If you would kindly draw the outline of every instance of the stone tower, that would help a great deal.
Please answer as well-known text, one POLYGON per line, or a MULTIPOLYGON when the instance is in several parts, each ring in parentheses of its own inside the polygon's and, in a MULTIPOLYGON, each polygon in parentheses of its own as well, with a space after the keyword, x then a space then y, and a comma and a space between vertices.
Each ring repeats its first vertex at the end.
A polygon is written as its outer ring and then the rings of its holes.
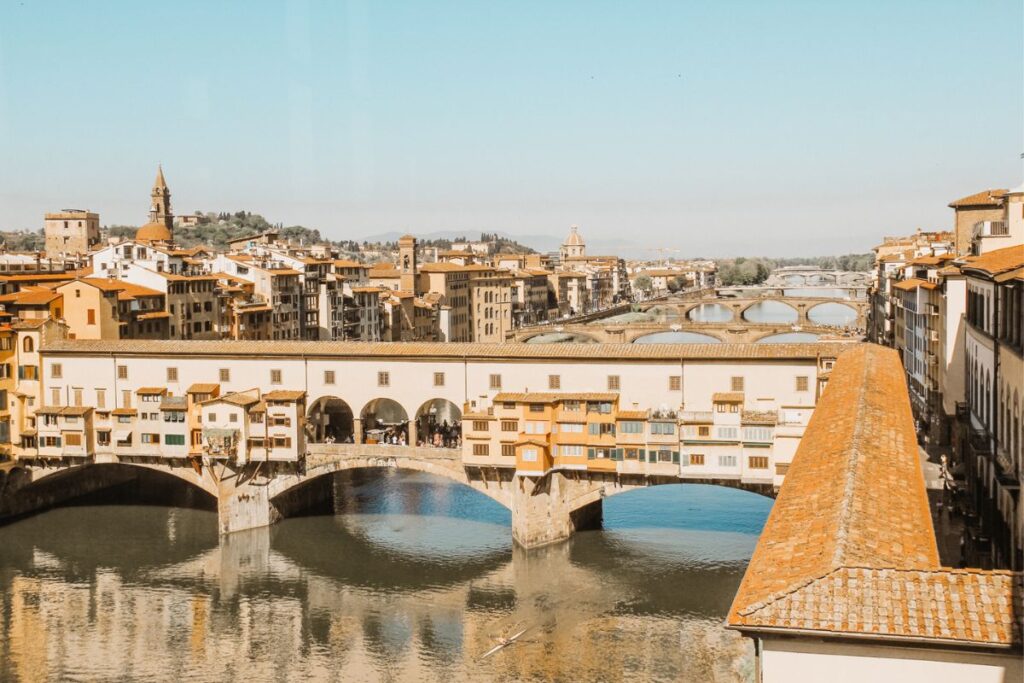
POLYGON ((151 192, 151 208, 149 214, 149 223, 161 223, 169 230, 173 230, 173 215, 171 211, 170 192, 165 181, 161 166, 158 166, 158 170, 155 182, 151 192))
POLYGON ((570 227, 570 232, 561 246, 560 255, 562 261, 572 258, 580 258, 585 257, 585 242, 579 233, 577 224, 570 227))
POLYGON ((399 253, 400 289, 403 291, 415 292, 417 266, 416 257, 416 238, 411 235, 405 235, 398 240, 399 253))

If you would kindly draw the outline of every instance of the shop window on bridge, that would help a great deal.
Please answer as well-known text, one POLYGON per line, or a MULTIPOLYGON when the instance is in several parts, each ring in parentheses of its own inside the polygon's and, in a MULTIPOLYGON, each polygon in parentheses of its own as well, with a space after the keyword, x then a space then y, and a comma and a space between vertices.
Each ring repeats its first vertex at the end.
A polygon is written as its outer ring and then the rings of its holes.
POLYGON ((616 432, 614 424, 606 423, 588 423, 588 433, 593 436, 614 436, 616 432))
POLYGON ((525 433, 530 434, 545 434, 549 425, 542 421, 527 421, 525 424, 525 433))
POLYGON ((518 432, 518 422, 514 420, 502 420, 501 423, 501 430, 504 432, 518 432))
POLYGON ((580 402, 576 400, 567 400, 562 403, 562 410, 570 412, 578 412, 580 409, 580 402))
POLYGON ((624 460, 638 460, 641 456, 641 449, 635 448, 625 448, 624 451, 624 460))
POLYGON ((82 435, 78 433, 68 433, 63 436, 65 445, 70 446, 82 446, 82 435))
POLYGON ((160 435, 151 433, 144 433, 140 435, 140 442, 143 444, 160 444, 160 435))
POLYGON ((561 433, 583 434, 584 429, 584 425, 581 423, 559 423, 561 433))
POLYGON ((61 437, 50 436, 42 437, 41 444, 44 447, 61 447, 62 443, 61 437))
POLYGON ((748 459, 748 465, 750 469, 768 469, 769 460, 767 456, 750 456, 748 459))
POLYGON ((489 444, 473 444, 472 452, 474 456, 489 456, 489 444))
POLYGON ((644 428, 644 423, 640 421, 621 421, 619 424, 619 429, 622 434, 643 434, 644 428))
POLYGON ((185 434, 165 434, 164 437, 164 444, 170 446, 185 446, 185 434))
POLYGON ((591 413, 606 414, 610 414, 612 406, 611 402, 603 402, 587 401, 587 412, 591 413))
POLYGON ((748 427, 744 429, 744 441, 763 442, 770 442, 772 439, 772 429, 765 427, 748 427))
POLYGON ((504 457, 515 457, 515 448, 514 444, 501 444, 501 455, 504 457))
POLYGON ((698 435, 702 437, 706 437, 710 436, 710 426, 698 426, 698 435))
POLYGON ((728 467, 732 468, 737 466, 737 455, 718 455, 718 467, 728 467))
POLYGON ((676 426, 674 423, 666 422, 651 422, 651 435, 674 435, 676 426))
POLYGON ((7 444, 11 444, 10 433, 10 421, 6 419, 4 420, 0 420, 0 443, 7 444))
POLYGON ((132 420, 130 415, 117 415, 117 422, 123 424, 131 424, 132 420))
POLYGON ((290 427, 291 423, 291 418, 284 416, 273 416, 271 419, 271 426, 282 427, 290 427))
POLYGON ((576 457, 584 455, 583 446, 579 445, 562 445, 558 447, 558 454, 562 456, 576 457))
POLYGON ((172 422, 183 423, 185 420, 185 411, 164 411, 164 422, 172 422))
POLYGON ((688 460, 688 464, 691 466, 701 466, 705 465, 705 454, 690 454, 688 460))
POLYGON ((717 435, 719 439, 727 439, 734 440, 738 438, 738 429, 735 427, 718 427, 717 430, 717 435))
POLYGON ((473 420, 473 431, 489 431, 489 422, 484 420, 473 420))
POLYGON ((529 406, 529 412, 534 413, 540 413, 544 412, 545 408, 545 404, 535 403, 531 403, 529 406))
POLYGON ((109 431, 97 431, 96 435, 97 441, 97 445, 106 447, 110 445, 111 441, 111 436, 109 431))
POLYGON ((524 448, 522 451, 522 460, 528 462, 533 462, 537 461, 538 457, 537 448, 524 448))

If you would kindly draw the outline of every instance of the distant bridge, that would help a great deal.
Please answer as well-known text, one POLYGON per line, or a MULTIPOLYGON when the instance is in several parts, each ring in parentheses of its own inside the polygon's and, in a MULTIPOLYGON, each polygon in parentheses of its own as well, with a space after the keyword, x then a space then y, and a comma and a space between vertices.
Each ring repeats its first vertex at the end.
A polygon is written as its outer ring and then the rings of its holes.
POLYGON ((832 270, 828 270, 815 266, 790 266, 776 269, 769 276, 765 284, 772 287, 798 287, 820 285, 843 286, 868 286, 872 274, 865 272, 832 270))

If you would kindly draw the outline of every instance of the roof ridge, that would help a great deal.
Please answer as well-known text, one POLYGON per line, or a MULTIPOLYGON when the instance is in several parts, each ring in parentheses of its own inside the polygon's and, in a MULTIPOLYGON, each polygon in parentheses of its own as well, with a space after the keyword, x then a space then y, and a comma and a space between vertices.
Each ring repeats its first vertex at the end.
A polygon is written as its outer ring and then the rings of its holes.
POLYGON ((780 600, 791 595, 804 588, 839 571, 842 567, 828 569, 825 573, 815 575, 808 578, 804 578, 799 581, 771 594, 762 600, 752 604, 743 609, 737 611, 737 613, 743 616, 750 616, 780 600))
MULTIPOLYGON (((850 449, 853 453, 853 457, 848 458, 844 474, 846 478, 843 497, 840 506, 837 522, 836 546, 833 552, 832 565, 833 570, 843 565, 842 558, 845 556, 849 534, 849 526, 856 483, 856 476, 866 420, 862 419, 855 420, 850 449)), ((859 384, 856 402, 856 407, 866 407, 866 399, 870 376, 870 364, 865 357, 862 380, 859 384)))

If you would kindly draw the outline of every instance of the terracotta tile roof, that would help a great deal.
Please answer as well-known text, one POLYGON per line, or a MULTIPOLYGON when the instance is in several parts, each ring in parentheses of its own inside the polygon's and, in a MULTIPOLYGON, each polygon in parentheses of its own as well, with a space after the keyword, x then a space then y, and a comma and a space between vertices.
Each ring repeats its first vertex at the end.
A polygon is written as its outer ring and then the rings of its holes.
POLYGON ((617 412, 616 418, 619 420, 643 420, 647 418, 647 411, 643 410, 621 410, 617 412))
POLYGON ((909 291, 921 287, 927 289, 937 289, 939 285, 931 281, 919 278, 909 278, 897 282, 892 285, 892 288, 903 291, 909 291))
POLYGON ((196 383, 187 388, 187 393, 192 394, 202 394, 213 393, 219 389, 219 384, 213 383, 196 383))
POLYGON ((82 416, 86 415, 94 409, 88 406, 68 406, 61 410, 61 415, 82 416))
POLYGON ((441 272, 464 271, 467 267, 459 264, 448 262, 438 262, 425 264, 419 267, 420 272, 424 272, 428 273, 433 272, 441 272))
POLYGON ((351 288, 352 293, 378 293, 382 292, 389 291, 381 287, 375 286, 356 286, 351 288))
POLYGON ((1019 268, 1015 270, 1002 273, 994 278, 996 282, 1004 282, 1010 280, 1024 280, 1024 268, 1019 268))
POLYGON ((249 393, 232 392, 224 395, 212 398, 202 402, 203 406, 221 402, 243 407, 247 407, 261 401, 258 397, 249 393))
POLYGON ((785 344, 729 343, 705 344, 524 344, 502 343, 281 341, 191 340, 76 340, 56 339, 48 342, 43 354, 108 354, 152 356, 160 355, 225 356, 292 356, 348 358, 413 357, 423 359, 521 359, 643 361, 669 361, 711 359, 816 359, 820 357, 835 357, 856 344, 852 342, 826 342, 785 344))
POLYGON ((1024 245, 1017 245, 995 250, 979 256, 967 257, 961 267, 963 271, 978 272, 989 275, 997 275, 1004 272, 1024 267, 1024 245))
POLYGON ((130 408, 119 408, 112 411, 111 410, 111 414, 121 416, 132 416, 137 415, 137 410, 130 408))
POLYGON ((518 440, 513 444, 517 446, 526 445, 535 445, 547 448, 549 447, 549 443, 537 437, 528 437, 523 439, 518 440))
POLYGON ((276 390, 265 393, 262 398, 266 401, 296 401, 305 397, 305 391, 276 390))
POLYGON ((369 266, 360 262, 354 260, 344 259, 339 259, 334 261, 334 266, 342 268, 354 268, 369 269, 369 266))
POLYGON ((525 393, 503 392, 498 394, 492 399, 496 402, 522 402, 549 403, 566 400, 589 401, 614 401, 620 395, 616 393, 598 392, 566 393, 554 392, 533 392, 525 393))
POLYGON ((39 287, 26 288, 14 293, 0 296, 0 303, 8 304, 16 306, 36 306, 49 304, 55 300, 62 298, 62 294, 51 289, 39 287))
POLYGON ((715 392, 712 397, 712 402, 731 403, 740 403, 744 402, 745 398, 744 392, 715 392))
POLYGON ((162 395, 166 393, 167 389, 163 387, 142 387, 138 389, 137 388, 136 393, 140 395, 162 395))
POLYGON ((955 200, 948 205, 951 208, 956 208, 978 206, 999 206, 1007 193, 1007 189, 989 189, 955 200))
POLYGON ((1013 617, 1012 577, 1006 573, 941 569, 920 465, 908 393, 897 351, 867 344, 855 346, 840 356, 798 448, 728 615, 728 626, 742 630, 809 631, 821 635, 935 639, 973 645, 1005 647, 1020 641, 1013 617))
POLYGON ((154 311, 152 312, 144 313, 137 316, 138 320, 145 320, 165 318, 171 318, 171 313, 164 311, 154 311))

